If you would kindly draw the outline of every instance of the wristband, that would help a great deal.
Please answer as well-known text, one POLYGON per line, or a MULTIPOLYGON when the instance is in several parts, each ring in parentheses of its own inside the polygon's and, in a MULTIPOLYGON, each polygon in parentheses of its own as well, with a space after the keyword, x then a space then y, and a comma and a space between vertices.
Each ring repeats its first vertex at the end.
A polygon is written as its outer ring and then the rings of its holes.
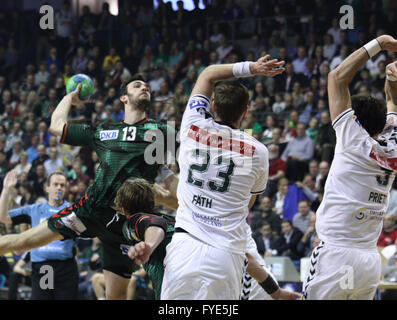
POLYGON ((245 61, 243 62, 239 62, 234 64, 233 67, 233 73, 234 77, 238 78, 243 77, 247 77, 252 75, 250 71, 250 67, 249 67, 251 62, 249 61, 245 61))
POLYGON ((279 286, 278 285, 270 275, 268 275, 268 276, 263 282, 259 283, 266 292, 267 293, 270 295, 277 291, 279 288, 279 286))
POLYGON ((391 75, 386 75, 386 79, 389 81, 393 82, 397 81, 397 77, 395 77, 391 75))
POLYGON ((380 52, 382 49, 377 39, 374 39, 363 46, 363 47, 366 51, 369 57, 371 58, 380 52))

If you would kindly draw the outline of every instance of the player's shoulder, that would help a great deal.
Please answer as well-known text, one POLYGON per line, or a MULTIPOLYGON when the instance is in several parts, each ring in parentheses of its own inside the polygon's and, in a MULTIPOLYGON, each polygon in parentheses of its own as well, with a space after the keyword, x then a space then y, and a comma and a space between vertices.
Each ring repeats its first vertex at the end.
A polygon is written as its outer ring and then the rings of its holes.
POLYGON ((357 117, 354 113, 354 110, 351 108, 349 108, 342 112, 333 120, 332 125, 335 128, 339 126, 340 124, 350 120, 354 120, 360 127, 360 123, 358 121, 357 117))
POLYGON ((244 142, 253 146, 254 150, 254 154, 256 153, 257 155, 264 156, 268 157, 268 150, 266 146, 251 135, 246 132, 242 131, 244 136, 244 142))

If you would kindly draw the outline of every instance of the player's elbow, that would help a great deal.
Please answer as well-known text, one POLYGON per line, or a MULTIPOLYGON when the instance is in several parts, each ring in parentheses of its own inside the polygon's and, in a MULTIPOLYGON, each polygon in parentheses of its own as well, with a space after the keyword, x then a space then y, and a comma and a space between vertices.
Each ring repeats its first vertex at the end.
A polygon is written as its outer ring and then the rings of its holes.
POLYGON ((64 122, 60 121, 59 121, 52 119, 51 122, 50 126, 48 130, 49 133, 56 136, 61 136, 62 134, 63 128, 65 124, 64 122))
POLYGON ((338 80, 338 75, 339 77, 338 73, 337 68, 328 73, 328 83, 333 82, 337 82, 338 80))

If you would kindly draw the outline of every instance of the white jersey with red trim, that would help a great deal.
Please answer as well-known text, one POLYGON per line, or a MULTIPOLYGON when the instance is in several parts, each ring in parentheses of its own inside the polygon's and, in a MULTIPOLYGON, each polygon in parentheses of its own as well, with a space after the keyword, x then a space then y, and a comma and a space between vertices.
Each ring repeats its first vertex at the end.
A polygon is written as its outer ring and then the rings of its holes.
POLYGON ((383 219, 389 200, 389 192, 395 177, 395 170, 397 170, 397 113, 388 113, 385 128, 377 141, 369 136, 367 132, 360 124, 352 109, 348 109, 337 117, 333 122, 333 126, 336 132, 337 141, 335 149, 335 155, 326 181, 323 201, 317 211, 316 230, 321 240, 334 245, 362 248, 374 248, 381 232, 383 219))
POLYGON ((268 152, 265 146, 247 133, 217 122, 212 117, 210 113, 210 100, 202 95, 194 95, 189 100, 183 116, 181 127, 179 158, 180 174, 177 194, 179 205, 176 217, 175 227, 180 227, 202 241, 217 248, 240 254, 245 252, 247 244, 247 233, 245 227, 249 201, 252 195, 262 193, 265 189, 268 177, 268 152))

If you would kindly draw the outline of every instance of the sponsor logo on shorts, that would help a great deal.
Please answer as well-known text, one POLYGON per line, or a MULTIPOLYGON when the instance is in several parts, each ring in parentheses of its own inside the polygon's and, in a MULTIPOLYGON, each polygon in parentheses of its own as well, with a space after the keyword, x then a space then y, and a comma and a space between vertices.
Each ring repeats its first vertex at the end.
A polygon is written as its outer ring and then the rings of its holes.
POLYGON ((108 140, 114 140, 118 138, 118 136, 119 130, 102 130, 104 131, 100 131, 100 139, 101 141, 108 140))
POLYGON ((66 216, 61 218, 62 223, 67 227, 70 229, 71 229, 78 235, 79 235, 87 229, 80 219, 76 216, 75 212, 72 212, 72 213, 66 216))
POLYGON ((131 247, 130 245, 122 244, 120 244, 120 248, 123 255, 127 255, 130 247, 131 247))

